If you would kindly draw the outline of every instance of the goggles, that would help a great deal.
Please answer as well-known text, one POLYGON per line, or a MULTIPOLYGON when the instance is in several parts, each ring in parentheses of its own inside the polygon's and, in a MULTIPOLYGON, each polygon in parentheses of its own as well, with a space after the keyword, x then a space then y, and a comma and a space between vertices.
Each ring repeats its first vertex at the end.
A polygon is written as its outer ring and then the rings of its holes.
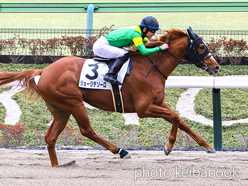
POLYGON ((158 30, 152 29, 147 30, 151 32, 152 33, 154 33, 158 30))

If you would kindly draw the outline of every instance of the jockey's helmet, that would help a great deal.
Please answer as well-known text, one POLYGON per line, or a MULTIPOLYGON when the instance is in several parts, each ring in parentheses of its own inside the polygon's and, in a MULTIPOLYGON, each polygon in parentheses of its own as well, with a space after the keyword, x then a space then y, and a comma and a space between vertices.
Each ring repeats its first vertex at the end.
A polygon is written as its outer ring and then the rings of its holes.
POLYGON ((159 28, 159 24, 157 20, 155 20, 157 19, 151 16, 146 16, 148 17, 143 18, 140 24, 141 27, 146 27, 150 29, 148 30, 158 30, 159 28))

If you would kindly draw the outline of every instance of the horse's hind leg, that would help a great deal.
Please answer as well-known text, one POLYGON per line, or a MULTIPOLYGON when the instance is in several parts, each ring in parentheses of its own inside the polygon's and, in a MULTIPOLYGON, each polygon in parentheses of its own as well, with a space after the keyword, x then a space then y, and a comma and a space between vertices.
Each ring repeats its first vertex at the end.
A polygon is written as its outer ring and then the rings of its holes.
POLYGON ((126 151, 122 150, 121 150, 116 146, 112 144, 106 140, 97 135, 91 125, 84 105, 83 102, 81 103, 76 104, 72 111, 72 114, 76 120, 78 124, 81 134, 92 140, 109 150, 114 154, 119 153, 121 158, 130 158, 129 154, 126 151))
POLYGON ((58 165, 57 154, 56 156, 55 146, 57 139, 59 135, 64 129, 66 125, 71 114, 70 114, 67 112, 60 109, 48 102, 46 102, 46 104, 48 108, 53 115, 53 121, 51 125, 45 135, 45 139, 47 146, 48 151, 52 167, 54 167, 58 165))

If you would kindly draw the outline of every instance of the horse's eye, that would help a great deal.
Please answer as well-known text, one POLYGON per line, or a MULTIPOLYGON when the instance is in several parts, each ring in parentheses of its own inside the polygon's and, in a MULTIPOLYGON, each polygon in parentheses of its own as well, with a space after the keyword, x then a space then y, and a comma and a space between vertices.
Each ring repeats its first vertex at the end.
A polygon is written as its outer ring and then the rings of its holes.
POLYGON ((206 48, 204 46, 200 46, 200 50, 201 48, 202 50, 206 48))

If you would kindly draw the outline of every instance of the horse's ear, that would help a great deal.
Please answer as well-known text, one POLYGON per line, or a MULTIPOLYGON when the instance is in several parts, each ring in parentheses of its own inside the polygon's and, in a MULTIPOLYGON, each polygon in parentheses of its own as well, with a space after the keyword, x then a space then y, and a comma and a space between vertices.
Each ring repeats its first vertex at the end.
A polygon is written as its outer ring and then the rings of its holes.
POLYGON ((189 34, 190 38, 194 40, 196 37, 194 32, 192 28, 190 26, 187 30, 188 34, 189 34))

